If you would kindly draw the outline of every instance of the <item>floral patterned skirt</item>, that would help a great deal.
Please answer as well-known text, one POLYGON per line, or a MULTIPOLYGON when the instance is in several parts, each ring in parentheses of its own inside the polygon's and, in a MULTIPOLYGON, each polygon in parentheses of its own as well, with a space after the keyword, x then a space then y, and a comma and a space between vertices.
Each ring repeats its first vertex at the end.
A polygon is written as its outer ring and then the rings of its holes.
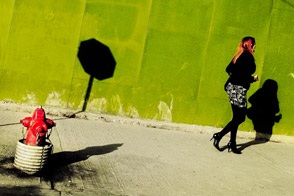
POLYGON ((239 85, 235 85, 229 82, 226 86, 226 91, 229 97, 230 103, 241 108, 247 107, 247 96, 246 98, 247 89, 239 85))

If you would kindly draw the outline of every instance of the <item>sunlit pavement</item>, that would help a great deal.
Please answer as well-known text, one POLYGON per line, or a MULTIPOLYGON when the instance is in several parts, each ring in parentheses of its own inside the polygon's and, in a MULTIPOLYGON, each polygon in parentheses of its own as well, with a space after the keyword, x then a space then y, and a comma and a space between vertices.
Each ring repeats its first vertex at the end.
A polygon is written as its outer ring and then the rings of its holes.
MULTIPOLYGON (((269 142, 265 143, 255 143, 248 139, 242 139, 238 138, 237 142, 242 152, 241 156, 229 152, 224 148, 224 152, 218 152, 213 146, 210 140, 212 134, 170 130, 151 128, 140 126, 72 118, 50 116, 57 124, 50 138, 54 146, 53 161, 42 174, 31 176, 21 172, 13 167, 13 162, 16 144, 19 139, 23 138, 22 127, 19 120, 32 115, 31 113, 2 110, 0 114, 0 134, 1 138, 0 159, 0 195, 133 195, 176 195, 276 195, 293 195, 294 189, 293 183, 294 175, 294 144, 269 142)), ((225 146, 228 141, 228 136, 221 141, 221 146, 225 146)))

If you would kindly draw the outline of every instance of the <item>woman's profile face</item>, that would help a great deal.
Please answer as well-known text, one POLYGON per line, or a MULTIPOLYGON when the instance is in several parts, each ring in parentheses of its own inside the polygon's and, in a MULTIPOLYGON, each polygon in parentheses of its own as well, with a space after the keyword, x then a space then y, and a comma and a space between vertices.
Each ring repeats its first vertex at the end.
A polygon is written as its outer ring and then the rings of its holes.
POLYGON ((256 44, 252 47, 252 52, 255 52, 256 44))

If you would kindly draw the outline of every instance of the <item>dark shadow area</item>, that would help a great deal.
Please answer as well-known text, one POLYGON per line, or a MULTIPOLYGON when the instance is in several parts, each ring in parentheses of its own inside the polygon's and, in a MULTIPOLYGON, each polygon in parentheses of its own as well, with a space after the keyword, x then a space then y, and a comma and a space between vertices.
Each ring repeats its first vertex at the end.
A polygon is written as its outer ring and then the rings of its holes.
POLYGON ((75 165, 75 171, 71 170, 68 166, 72 164, 80 162, 86 160, 92 156, 101 155, 113 152, 124 144, 111 144, 109 145, 88 147, 82 150, 74 151, 67 151, 56 153, 51 156, 47 165, 39 175, 46 181, 50 182, 52 190, 54 187, 54 183, 59 182, 70 181, 72 176, 76 175, 76 174, 80 175, 84 177, 90 176, 97 175, 96 171, 91 170, 87 171, 79 166, 80 165, 75 165))
POLYGON ((105 154, 110 153, 116 150, 124 144, 110 144, 112 145, 98 146, 88 147, 82 150, 76 151, 66 151, 53 154, 50 158, 50 165, 54 166, 68 165, 74 163, 75 163, 86 160, 90 157, 93 156, 97 155, 101 155, 105 154))
POLYGON ((267 140, 255 139, 255 140, 241 144, 237 144, 237 147, 239 147, 238 150, 241 151, 242 151, 246 148, 254 145, 263 144, 269 141, 267 140))
POLYGON ((255 132, 256 130, 256 140, 262 140, 269 141, 271 136, 273 132, 273 128, 274 124, 279 122, 282 117, 282 114, 277 115, 280 111, 279 106, 279 102, 277 96, 278 86, 277 82, 271 79, 269 79, 264 82, 263 86, 259 89, 248 99, 252 106, 248 109, 247 113, 247 117, 252 120, 254 127, 255 132))
MULTIPOLYGON (((253 145, 263 144, 267 142, 266 140, 255 140, 241 144, 239 144, 235 145, 239 148, 236 148, 240 151, 242 151, 246 148, 253 145)), ((226 146, 222 146, 221 148, 220 146, 220 151, 224 151, 228 149, 228 147, 226 146)))
POLYGON ((1 175, 14 176, 18 178, 29 180, 30 179, 35 179, 36 177, 40 177, 40 180, 50 184, 48 185, 51 186, 51 189, 54 189, 55 182, 67 182, 71 181, 71 177, 77 175, 81 176, 83 178, 91 177, 92 176, 99 175, 99 171, 95 171, 90 169, 84 168, 79 165, 75 165, 71 167, 68 167, 69 165, 83 161, 87 159, 92 156, 101 155, 110 153, 116 150, 124 144, 111 144, 109 145, 88 147, 84 149, 76 151, 66 151, 52 154, 48 162, 47 166, 45 166, 41 172, 33 175, 30 175, 19 170, 13 166, 14 161, 14 157, 2 157, 0 160, 0 169, 1 175))
POLYGON ((29 186, 23 187, 17 186, 14 186, 10 187, 0 187, 0 195, 3 196, 23 196, 27 195, 34 196, 53 195, 60 195, 60 192, 51 190, 46 190, 39 188, 41 187, 35 186, 29 186))
POLYGON ((240 147, 237 149, 241 151, 246 148, 253 145, 263 144, 269 141, 271 137, 273 132, 273 128, 274 124, 279 122, 282 117, 282 114, 277 115, 280 111, 279 106, 279 102, 277 97, 278 85, 276 81, 271 79, 269 79, 264 82, 263 86, 259 89, 248 99, 252 106, 247 110, 247 117, 252 120, 256 134, 255 140, 245 143, 236 145, 240 147))
POLYGON ((86 40, 81 42, 80 45, 78 53, 78 57, 82 66, 83 66, 84 71, 90 75, 89 83, 87 88, 83 106, 82 111, 85 111, 87 106, 87 102, 88 102, 92 87, 92 85, 94 78, 101 80, 107 79, 113 77, 114 72, 116 64, 116 62, 109 47, 100 42, 95 39, 91 38, 93 39, 86 40))
POLYGON ((7 176, 11 175, 15 176, 19 178, 32 179, 36 177, 31 175, 30 175, 23 172, 19 170, 13 166, 14 161, 14 157, 5 157, 7 158, 2 158, 0 161, 0 173, 3 175, 7 175, 7 176))

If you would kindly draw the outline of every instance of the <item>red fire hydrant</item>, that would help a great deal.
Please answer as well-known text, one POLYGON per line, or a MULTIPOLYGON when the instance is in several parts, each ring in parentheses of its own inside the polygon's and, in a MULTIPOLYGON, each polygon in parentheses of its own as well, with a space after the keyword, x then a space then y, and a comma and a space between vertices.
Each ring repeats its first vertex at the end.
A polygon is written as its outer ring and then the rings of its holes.
POLYGON ((23 127, 27 127, 27 134, 25 142, 25 144, 35 146, 41 146, 45 145, 46 141, 46 135, 47 131, 56 125, 52 120, 46 118, 44 109, 40 106, 40 108, 37 108, 34 112, 32 117, 27 117, 19 122, 25 126, 23 127))

